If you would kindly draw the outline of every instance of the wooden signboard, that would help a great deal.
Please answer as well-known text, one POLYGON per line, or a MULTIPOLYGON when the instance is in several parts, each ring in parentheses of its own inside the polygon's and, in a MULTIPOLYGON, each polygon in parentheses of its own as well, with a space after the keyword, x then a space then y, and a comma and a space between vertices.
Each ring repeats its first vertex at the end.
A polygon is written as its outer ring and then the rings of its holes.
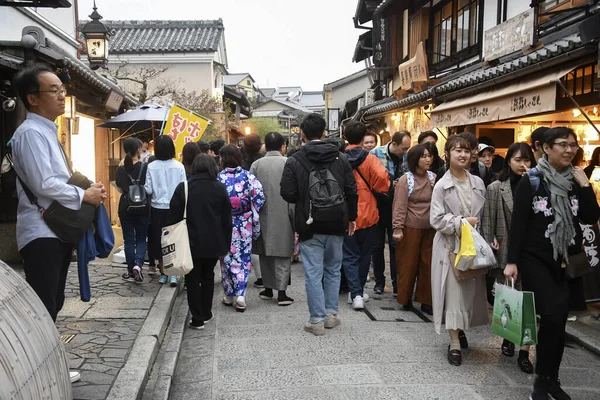
POLYGON ((534 27, 534 10, 530 9, 490 29, 485 32, 484 51, 485 61, 490 61, 522 49, 533 45, 534 27))

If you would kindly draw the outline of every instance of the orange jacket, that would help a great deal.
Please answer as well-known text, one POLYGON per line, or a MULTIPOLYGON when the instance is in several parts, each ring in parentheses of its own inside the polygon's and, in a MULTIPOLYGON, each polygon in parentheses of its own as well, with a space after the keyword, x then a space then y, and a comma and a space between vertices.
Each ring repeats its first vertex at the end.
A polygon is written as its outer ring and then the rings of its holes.
POLYGON ((377 201, 371 190, 382 193, 388 193, 390 182, 386 168, 376 156, 367 153, 365 158, 366 151, 361 152, 362 148, 358 145, 349 145, 346 149, 346 154, 353 169, 354 176, 356 180, 358 196, 358 216, 356 220, 356 230, 368 228, 376 224, 379 220, 379 213, 377 205, 377 201), (362 175, 362 178, 356 170, 358 169, 362 175), (369 187, 365 181, 368 181, 369 187))

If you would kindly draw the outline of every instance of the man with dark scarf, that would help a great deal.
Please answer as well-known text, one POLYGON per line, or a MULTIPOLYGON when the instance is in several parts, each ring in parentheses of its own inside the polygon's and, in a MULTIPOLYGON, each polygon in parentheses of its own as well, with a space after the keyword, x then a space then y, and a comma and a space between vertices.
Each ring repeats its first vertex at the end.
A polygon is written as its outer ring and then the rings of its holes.
POLYGON ((356 220, 356 230, 353 236, 345 236, 343 248, 343 270, 349 286, 349 301, 354 309, 364 309, 364 302, 369 298, 363 291, 367 278, 372 252, 375 245, 377 224, 379 217, 375 192, 386 193, 389 189, 390 183, 386 169, 376 156, 370 154, 362 148, 362 142, 366 133, 366 126, 359 122, 351 122, 345 127, 344 134, 349 144, 345 151, 353 171, 357 183, 358 201, 358 216, 356 220))

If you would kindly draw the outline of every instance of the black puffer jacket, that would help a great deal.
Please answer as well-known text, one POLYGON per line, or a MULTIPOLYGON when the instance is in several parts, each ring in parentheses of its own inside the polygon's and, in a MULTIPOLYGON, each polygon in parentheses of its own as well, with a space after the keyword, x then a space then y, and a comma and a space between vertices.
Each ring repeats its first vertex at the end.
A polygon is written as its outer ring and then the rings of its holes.
POLYGON ((320 234, 344 236, 348 226, 348 221, 355 221, 357 217, 357 205, 358 199, 356 183, 352 169, 345 154, 340 153, 336 145, 330 142, 316 140, 308 143, 290 157, 286 163, 281 181, 281 196, 289 203, 295 204, 295 230, 299 235, 301 240, 309 240, 315 234, 320 234), (343 220, 330 223, 314 223, 310 225, 306 224, 309 213, 309 202, 307 188, 309 177, 309 172, 297 158, 304 157, 310 164, 321 165, 328 165, 329 170, 338 182, 340 187, 344 193, 347 207, 347 211, 343 220))

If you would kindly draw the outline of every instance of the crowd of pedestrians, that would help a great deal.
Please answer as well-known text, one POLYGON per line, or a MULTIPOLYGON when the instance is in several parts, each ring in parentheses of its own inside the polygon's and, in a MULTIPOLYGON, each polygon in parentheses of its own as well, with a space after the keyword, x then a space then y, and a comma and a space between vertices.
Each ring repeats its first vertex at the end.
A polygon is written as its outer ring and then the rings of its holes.
MULTIPOLYGON (((182 163, 175 160, 175 146, 170 136, 159 136, 152 145, 133 137, 123 140, 125 159, 116 172, 116 183, 122 193, 118 209, 123 234, 127 268, 122 279, 136 283, 144 282, 144 255, 149 257, 148 275, 160 273, 159 282, 177 285, 177 277, 167 275, 162 263, 161 229, 186 218, 194 269, 185 277, 192 329, 201 329, 213 318, 214 266, 220 261, 223 290, 222 304, 243 312, 247 307, 245 299, 251 269, 260 272, 254 285, 263 289, 258 296, 265 301, 276 299, 279 306, 291 306, 295 301, 287 295, 292 261, 300 252, 304 266, 309 317, 303 329, 319 337, 342 323, 337 313, 342 271, 349 288, 348 301, 353 309, 362 310, 370 296, 364 291, 372 263, 375 278, 374 295, 386 292, 385 247, 389 249, 391 291, 403 310, 414 310, 413 301, 420 304, 420 311, 433 316, 434 329, 439 335, 443 326, 448 332, 447 362, 457 367, 463 363, 462 349, 469 347, 466 332, 472 327, 488 324, 488 309, 494 301, 492 285, 511 279, 519 289, 533 292, 540 321, 535 368, 529 357, 529 347, 520 347, 517 365, 524 373, 537 373, 531 399, 571 399, 560 387, 559 372, 565 341, 565 327, 569 310, 582 307, 582 280, 566 278, 565 269, 582 250, 582 224, 597 224, 600 210, 588 179, 591 172, 572 165, 579 148, 576 135, 569 127, 539 128, 531 134, 531 143, 513 143, 502 159, 489 139, 466 132, 449 136, 440 157, 435 132, 421 132, 414 145, 409 131, 394 132, 389 143, 377 146, 378 137, 359 122, 349 122, 344 128, 345 143, 325 139, 326 121, 318 114, 309 114, 300 125, 304 146, 288 152, 286 139, 276 131, 265 135, 264 144, 258 135, 246 135, 242 148, 220 140, 185 144, 182 163), (486 275, 467 277, 457 273, 453 263, 460 246, 462 220, 476 228, 495 251, 497 261, 486 275)), ((71 184, 70 165, 60 145, 54 120, 64 112, 65 91, 58 77, 46 67, 36 66, 22 70, 14 85, 27 110, 27 118, 12 137, 14 169, 18 177, 17 243, 23 257, 26 277, 54 320, 62 307, 71 248, 49 228, 39 211, 54 202, 77 211, 85 202, 97 207, 107 198, 103 183, 95 183, 85 190, 71 184), (29 202, 26 187, 38 198, 29 202)), ((504 339, 501 354, 513 357, 515 345, 504 339)), ((594 151, 592 163, 597 166, 600 152, 594 151)))

